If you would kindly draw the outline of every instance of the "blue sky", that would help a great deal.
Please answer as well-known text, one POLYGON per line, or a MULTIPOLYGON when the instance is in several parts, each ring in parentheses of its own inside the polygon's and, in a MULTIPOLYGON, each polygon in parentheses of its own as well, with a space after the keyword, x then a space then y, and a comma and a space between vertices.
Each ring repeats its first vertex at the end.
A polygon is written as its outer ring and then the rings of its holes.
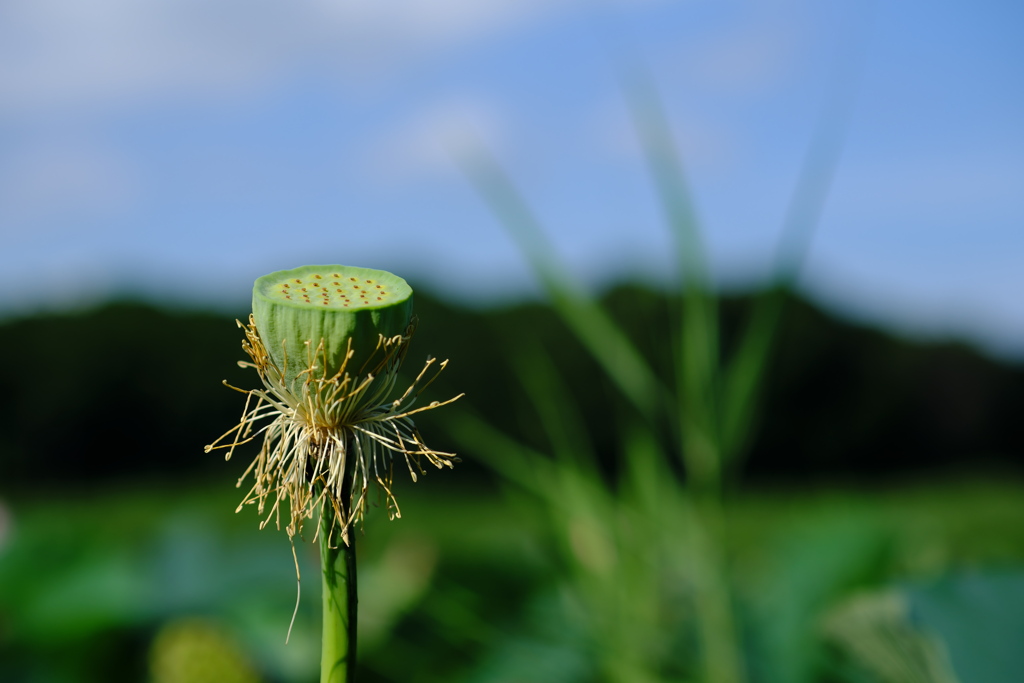
POLYGON ((123 292, 209 306, 242 307, 254 278, 268 271, 320 261, 386 268, 440 292, 474 302, 534 293, 524 261, 453 162, 453 151, 484 143, 503 161, 549 230, 560 255, 581 279, 597 287, 630 275, 663 280, 670 271, 668 239, 616 77, 616 46, 629 45, 640 54, 658 83, 684 158, 718 279, 727 286, 749 285, 764 276, 803 154, 829 87, 852 88, 835 65, 845 46, 860 39, 863 58, 844 152, 801 279, 805 292, 839 310, 910 334, 963 336, 999 353, 1024 359, 1024 4, 1005 0, 826 2, 803 0, 590 0, 302 0, 286 3, 269 0, 8 0, 0 5, 0 315, 76 306, 123 292))

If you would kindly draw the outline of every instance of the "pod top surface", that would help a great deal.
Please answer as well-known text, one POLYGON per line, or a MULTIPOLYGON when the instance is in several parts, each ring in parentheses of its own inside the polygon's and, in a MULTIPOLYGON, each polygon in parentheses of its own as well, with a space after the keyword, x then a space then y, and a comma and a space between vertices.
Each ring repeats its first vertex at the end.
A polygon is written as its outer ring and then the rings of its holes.
POLYGON ((359 310, 369 310, 389 307, 407 300, 412 294, 412 290, 405 280, 385 271, 350 266, 332 265, 311 265, 288 270, 277 271, 258 278, 254 286, 254 296, 279 305, 293 306, 300 309, 335 310, 349 312, 359 310))

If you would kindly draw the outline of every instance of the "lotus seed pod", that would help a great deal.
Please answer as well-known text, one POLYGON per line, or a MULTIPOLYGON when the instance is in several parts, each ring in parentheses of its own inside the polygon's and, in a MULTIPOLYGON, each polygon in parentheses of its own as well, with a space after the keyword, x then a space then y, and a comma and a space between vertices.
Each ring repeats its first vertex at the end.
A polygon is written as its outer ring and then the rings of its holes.
POLYGON ((315 364, 317 378, 330 377, 344 368, 348 374, 359 375, 368 371, 367 363, 376 352, 381 335, 388 338, 404 334, 410 324, 412 313, 412 290, 403 279, 385 271, 337 265, 309 266, 275 272, 258 278, 254 284, 252 308, 255 325, 271 359, 282 372, 285 386, 292 387, 297 377, 315 364), (354 354, 345 365, 345 359, 350 347, 354 354))

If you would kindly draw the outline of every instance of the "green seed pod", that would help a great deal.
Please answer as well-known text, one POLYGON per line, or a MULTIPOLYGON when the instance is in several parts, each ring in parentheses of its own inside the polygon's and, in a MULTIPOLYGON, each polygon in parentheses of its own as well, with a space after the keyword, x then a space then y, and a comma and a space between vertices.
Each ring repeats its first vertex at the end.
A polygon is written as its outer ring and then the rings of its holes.
POLYGON ((240 363, 257 371, 263 386, 247 391, 246 407, 238 424, 205 448, 207 452, 223 448, 229 460, 235 448, 261 437, 261 450, 238 484, 251 474, 255 483, 239 507, 254 502, 266 524, 273 518, 279 521, 285 500, 290 520, 285 528, 291 538, 301 533, 304 522, 320 515, 325 525, 321 539, 331 548, 351 542, 350 529, 363 521, 369 500, 368 489, 374 482, 385 496, 390 517, 401 516, 392 489, 393 460, 404 460, 414 481, 424 471, 423 462, 438 468, 451 467, 458 459, 454 453, 433 450, 425 444, 413 421, 413 415, 449 404, 462 396, 415 407, 421 392, 447 364, 430 357, 406 389, 395 396, 399 367, 405 356, 413 333, 411 289, 403 279, 384 271, 334 265, 304 267, 272 273, 256 280, 253 292, 253 312, 247 325, 239 322, 245 336, 241 346, 252 361, 240 363))
POLYGON ((291 388, 299 376, 315 367, 315 379, 330 378, 342 370, 354 376, 371 372, 381 335, 385 338, 406 334, 412 315, 412 290, 403 279, 385 271, 337 265, 309 266, 275 272, 258 278, 254 284, 252 308, 255 325, 272 362, 281 370, 285 386, 291 388), (351 348, 353 355, 346 364, 345 357, 351 348))

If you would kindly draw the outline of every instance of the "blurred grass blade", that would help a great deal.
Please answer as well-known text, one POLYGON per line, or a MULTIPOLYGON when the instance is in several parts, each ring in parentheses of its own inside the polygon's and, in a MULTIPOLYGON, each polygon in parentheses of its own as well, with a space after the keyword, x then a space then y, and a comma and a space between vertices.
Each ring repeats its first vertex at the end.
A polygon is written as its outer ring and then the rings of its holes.
POLYGON ((632 505, 643 512, 651 520, 657 520, 654 531, 660 533, 662 528, 678 521, 676 515, 669 514, 668 507, 674 496, 682 495, 677 478, 668 468, 668 462, 660 445, 651 431, 634 424, 628 424, 623 428, 622 451, 625 456, 623 477, 624 483, 623 489, 632 505))
POLYGON ((868 16, 865 12, 859 25, 850 31, 848 44, 840 48, 839 60, 812 136, 802 162, 796 185, 784 218, 770 286, 758 299, 736 355, 726 369, 723 388, 723 411, 722 424, 723 454, 726 459, 738 459, 744 452, 751 435, 757 405, 770 355, 782 316, 786 292, 794 287, 822 214, 839 162, 853 111, 868 16))
POLYGON ((685 174, 665 112, 657 90, 646 70, 634 62, 623 78, 625 96, 648 168, 676 243, 678 265, 683 281, 687 286, 707 291, 710 279, 708 263, 705 256, 699 227, 685 174))
POLYGON ((524 345, 510 355, 524 386, 536 411, 536 417, 547 434, 556 457, 563 462, 592 470, 596 469, 596 459, 586 425, 576 403, 557 369, 536 340, 532 338, 524 341, 524 345))
POLYGON ((548 485, 556 476, 556 468, 550 458, 519 443, 471 412, 464 410, 447 418, 447 425, 450 433, 458 440, 474 450, 474 455, 503 477, 544 498, 549 494, 548 485), (480 444, 486 444, 486 448, 479 447, 480 444))
POLYGON ((830 611, 822 621, 821 632, 847 658, 875 676, 882 683, 960 683, 950 664, 945 645, 942 640, 922 626, 912 614, 907 596, 897 590, 889 589, 884 591, 864 592, 846 599, 830 611))
POLYGON ((574 284, 529 208, 495 160, 479 150, 474 156, 463 158, 463 164, 470 179, 517 243, 541 282, 555 307, 570 328, 603 367, 612 380, 641 413, 651 419, 657 414, 664 389, 639 351, 597 303, 574 284))
POLYGON ((858 89, 866 35, 870 20, 870 6, 863 13, 847 35, 847 42, 840 46, 834 74, 828 81, 827 89, 814 131, 803 158, 796 185, 785 215, 775 257, 774 274, 775 284, 789 287, 795 283, 808 251, 832 186, 846 140, 858 89))
POLYGON ((785 292, 779 288, 773 288, 758 298, 754 305, 750 321, 735 355, 725 369, 723 385, 722 429, 722 448, 723 456, 727 462, 738 460, 745 450, 753 432, 757 409, 769 359, 782 315, 785 292))
POLYGON ((711 291, 709 269, 683 168, 671 130, 656 88, 646 70, 635 63, 624 77, 624 90, 646 161, 676 243, 683 306, 676 371, 684 457, 691 475, 702 486, 715 486, 719 477, 718 376, 718 319, 717 302, 711 291))

